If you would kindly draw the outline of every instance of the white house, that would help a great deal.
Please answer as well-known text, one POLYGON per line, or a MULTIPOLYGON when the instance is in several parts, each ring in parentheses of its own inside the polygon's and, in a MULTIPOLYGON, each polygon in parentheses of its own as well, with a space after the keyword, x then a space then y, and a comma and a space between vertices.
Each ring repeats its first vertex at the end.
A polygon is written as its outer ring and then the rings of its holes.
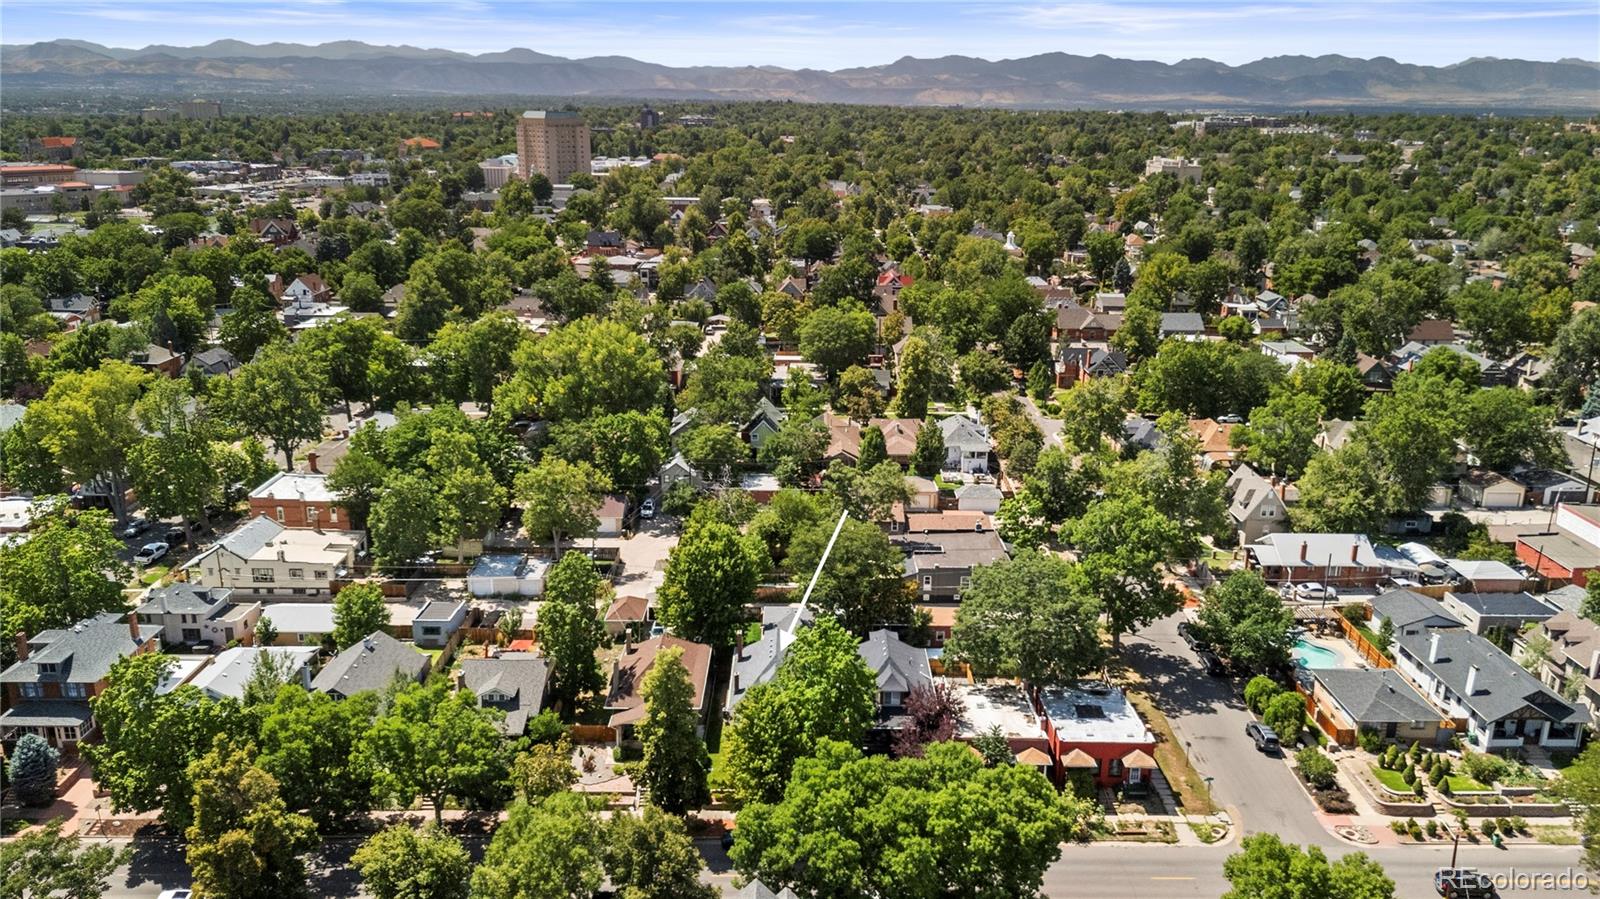
POLYGON ((363 532, 290 529, 266 517, 257 517, 235 529, 190 562, 187 567, 189 583, 206 587, 230 588, 240 597, 260 598, 279 597, 331 597, 331 581, 344 575, 353 564, 364 543, 363 532))
POLYGON ((1394 642, 1396 667, 1446 716, 1466 722, 1465 739, 1479 751, 1519 748, 1530 744, 1553 749, 1575 749, 1580 743, 1584 725, 1590 721, 1586 708, 1562 699, 1488 640, 1462 629, 1431 629, 1397 634, 1394 642))
POLYGON ((259 664, 274 664, 286 677, 288 683, 297 683, 308 690, 311 684, 312 664, 318 651, 315 647, 275 647, 235 647, 219 653, 208 666, 201 669, 189 682, 213 699, 233 698, 242 699, 247 685, 259 664))
POLYGON ((990 436, 986 428, 975 420, 964 415, 954 415, 941 419, 938 423, 943 439, 946 454, 944 469, 966 473, 988 473, 991 444, 990 436))

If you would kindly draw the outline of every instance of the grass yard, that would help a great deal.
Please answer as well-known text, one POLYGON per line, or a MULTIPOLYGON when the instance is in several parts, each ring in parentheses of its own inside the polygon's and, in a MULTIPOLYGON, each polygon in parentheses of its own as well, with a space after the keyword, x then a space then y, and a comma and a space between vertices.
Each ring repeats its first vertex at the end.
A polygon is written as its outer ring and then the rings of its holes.
POLYGON ((1531 825, 1528 830, 1538 842, 1549 845, 1566 846, 1579 846, 1580 840, 1576 832, 1570 827, 1562 825, 1531 825))
POLYGON ((1490 788, 1468 776, 1463 774, 1453 774, 1444 778, 1452 793, 1467 791, 1486 791, 1490 788))
POLYGON ((1402 772, 1385 769, 1375 764, 1370 766, 1373 776, 1384 786, 1398 793, 1409 794, 1413 791, 1413 787, 1405 783, 1402 772))
POLYGON ((172 566, 164 564, 157 564, 147 567, 144 571, 138 578, 139 583, 145 586, 153 586, 170 572, 172 566))

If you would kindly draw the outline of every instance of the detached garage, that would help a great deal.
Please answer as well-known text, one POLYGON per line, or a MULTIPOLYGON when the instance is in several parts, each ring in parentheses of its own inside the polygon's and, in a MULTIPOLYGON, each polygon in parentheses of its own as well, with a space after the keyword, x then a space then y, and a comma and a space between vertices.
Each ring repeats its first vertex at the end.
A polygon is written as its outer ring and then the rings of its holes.
POLYGON ((1523 485, 1498 473, 1482 469, 1473 469, 1461 478, 1456 493, 1463 501, 1484 509, 1509 509, 1521 507, 1525 502, 1526 489, 1523 485))
POLYGON ((487 554, 480 557, 467 575, 467 587, 470 594, 477 597, 500 596, 540 596, 544 590, 545 575, 550 564, 543 560, 515 554, 487 554))

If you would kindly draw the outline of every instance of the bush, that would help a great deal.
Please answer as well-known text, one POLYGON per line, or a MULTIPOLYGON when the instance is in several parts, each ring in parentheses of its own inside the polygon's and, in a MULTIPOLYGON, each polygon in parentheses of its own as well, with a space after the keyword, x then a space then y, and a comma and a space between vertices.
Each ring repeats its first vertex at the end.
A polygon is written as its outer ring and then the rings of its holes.
POLYGON ((1485 819, 1480 828, 1485 837, 1493 837, 1498 829, 1495 819, 1485 819))
POLYGON ((1390 770, 1396 770, 1400 763, 1401 751, 1397 745, 1390 745, 1384 754, 1383 761, 1383 768, 1390 770))
POLYGON ((1327 789, 1336 785, 1336 765, 1329 757, 1313 746, 1299 751, 1296 755, 1296 761, 1301 775, 1307 783, 1320 789, 1327 789))
POLYGON ((1414 741, 1411 745, 1407 754, 1413 765, 1419 764, 1423 754, 1423 750, 1418 742, 1414 741))
POLYGON ((1391 830, 1397 835, 1402 835, 1408 832, 1408 829, 1405 823, 1400 821, 1392 821, 1390 825, 1391 830))
MULTIPOLYGON (((1511 831, 1518 833, 1526 833, 1529 829, 1528 823, 1525 818, 1518 816, 1514 816, 1508 821, 1511 831)), ((1502 823, 1502 830, 1506 826, 1502 823)))
POLYGON ((1425 798, 1426 794, 1426 789, 1422 781, 1418 780, 1414 786, 1414 795, 1419 799, 1425 798))
POLYGON ((1273 697, 1265 706, 1262 716, 1263 722, 1277 733, 1284 747, 1293 747, 1299 740, 1305 719, 1305 709, 1303 701, 1297 692, 1284 692, 1273 697))
POLYGON ((1402 778, 1407 785, 1412 785, 1416 783, 1417 777, 1416 770, 1411 767, 1405 767, 1402 772, 1402 778))
POLYGON ((1437 837, 1439 832, 1439 826, 1436 820, 1430 819, 1425 826, 1425 830, 1430 838, 1437 837))
POLYGON ((1410 829, 1409 833, 1412 839, 1418 842, 1424 841, 1425 837, 1422 828, 1418 825, 1413 823, 1410 829))
POLYGON ((1244 691, 1244 697, 1247 707, 1255 713, 1260 714, 1269 702, 1283 692, 1281 688, 1274 680, 1264 675, 1256 675, 1247 684, 1244 691))
POLYGON ((1340 614, 1344 619, 1352 624, 1359 625, 1363 625, 1367 619, 1362 606, 1357 604, 1343 605, 1339 609, 1340 614))
POLYGON ((1468 752, 1463 755, 1463 768, 1471 778, 1486 785, 1490 785, 1504 778, 1510 770, 1509 763, 1502 757, 1486 753, 1468 752))
POLYGON ((1363 728, 1358 731, 1358 743, 1361 748, 1368 753, 1377 754, 1384 751, 1384 739, 1377 730, 1370 728, 1363 728))
POLYGON ((1444 781, 1445 773, 1443 766, 1436 762, 1429 771, 1428 782, 1437 787, 1444 781))

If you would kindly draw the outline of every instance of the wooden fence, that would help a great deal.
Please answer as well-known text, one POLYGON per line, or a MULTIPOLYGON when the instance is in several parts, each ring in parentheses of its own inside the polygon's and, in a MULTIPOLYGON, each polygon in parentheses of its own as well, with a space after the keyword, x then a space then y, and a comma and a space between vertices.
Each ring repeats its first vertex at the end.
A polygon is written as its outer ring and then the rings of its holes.
POLYGON ((607 725, 596 725, 574 724, 568 726, 568 734, 575 743, 614 743, 617 737, 615 729, 607 725))
POLYGON ((1337 721, 1318 704, 1311 693, 1297 682, 1293 687, 1302 696, 1307 714, 1331 740, 1343 746, 1354 746, 1358 740, 1356 728, 1343 726, 1341 722, 1337 721))
POLYGON ((1341 616, 1334 618, 1342 629, 1345 636, 1366 661, 1378 668, 1393 668, 1393 662, 1366 639, 1364 635, 1350 622, 1341 616))

